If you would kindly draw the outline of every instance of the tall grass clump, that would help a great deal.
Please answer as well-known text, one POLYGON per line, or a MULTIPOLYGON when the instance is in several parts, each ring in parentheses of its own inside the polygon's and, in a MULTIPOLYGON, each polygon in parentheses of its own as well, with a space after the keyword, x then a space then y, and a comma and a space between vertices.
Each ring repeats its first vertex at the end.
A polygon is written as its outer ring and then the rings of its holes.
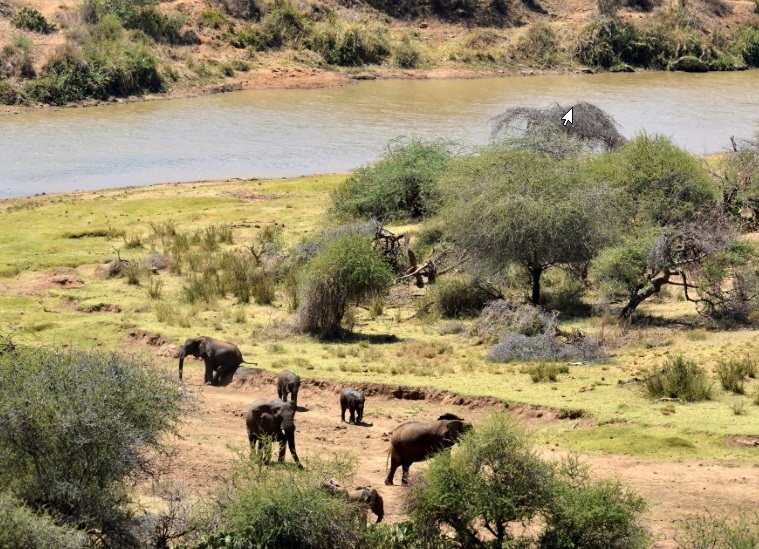
POLYGON ((88 98, 105 99, 111 96, 121 97, 161 91, 163 87, 163 78, 158 69, 158 62, 146 44, 128 40, 119 19, 114 16, 107 16, 100 22, 83 29, 77 41, 70 39, 56 50, 44 65, 38 79, 28 85, 25 91, 32 100, 59 105, 88 98))
POLYGON ((321 336, 327 336, 339 331, 341 323, 349 305, 373 298, 384 293, 394 279, 392 270, 377 251, 373 249, 370 239, 360 234, 347 233, 326 242, 319 253, 308 264, 299 304, 295 316, 295 324, 301 331, 321 336))
POLYGON ((35 76, 32 53, 33 45, 32 41, 19 34, 13 36, 9 42, 4 45, 0 50, 0 79, 19 78, 31 78, 35 76))
POLYGON ((705 548, 748 549, 759 547, 759 517, 742 515, 737 517, 731 516, 697 515, 685 520, 675 537, 678 549, 705 548))
POLYGON ((313 33, 313 24, 307 15, 288 0, 275 0, 266 15, 261 19, 260 24, 254 29, 255 39, 250 39, 256 42, 257 49, 277 49, 285 47, 299 48, 307 43, 313 33))
POLYGON ((661 370, 650 375, 645 381, 645 388, 651 398, 678 398, 687 402, 710 400, 713 394, 713 384, 708 378, 705 371, 695 361, 687 360, 681 356, 666 360, 661 370))
POLYGON ((543 68, 549 68, 557 66, 560 61, 560 48, 557 34, 553 27, 545 23, 537 22, 528 26, 524 33, 518 37, 513 48, 513 54, 515 58, 532 66, 543 68))
POLYGON ((31 548, 38 549, 83 549, 90 547, 87 537, 84 533, 71 528, 57 525, 52 518, 44 513, 36 513, 8 493, 0 493, 0 547, 11 549, 31 548))
POLYGON ((757 371, 756 362, 749 358, 742 360, 724 360, 719 362, 716 370, 722 386, 725 390, 738 394, 745 394, 745 384, 746 378, 755 378, 757 371))
POLYGON ((222 262, 223 272, 221 282, 224 288, 237 298, 238 303, 249 303, 252 298, 258 305, 269 305, 274 301, 276 284, 273 276, 255 261, 253 257, 229 253, 223 255, 222 262))
POLYGON ((441 141, 424 141, 420 139, 391 141, 385 155, 376 162, 358 169, 332 196, 334 213, 341 216, 365 219, 374 218, 384 221, 398 219, 418 219, 430 216, 437 212, 441 203, 441 195, 437 187, 438 178, 448 166, 453 155, 452 144, 441 141))
POLYGON ((390 46, 386 27, 371 25, 367 23, 351 22, 334 19, 317 27, 311 39, 311 48, 320 53, 328 64, 342 66, 360 66, 366 64, 379 64, 390 55, 390 46))
POLYGON ((35 512, 46 512, 58 524, 71 524, 88 533, 94 546, 111 547, 139 546, 135 537, 136 516, 127 485, 133 475, 146 474, 154 468, 163 452, 167 434, 175 431, 186 397, 181 386, 166 373, 147 364, 111 353, 63 351, 42 348, 18 350, 0 355, 0 374, 5 381, 0 387, 0 456, 0 485, 35 512))
POLYGON ((535 365, 524 368, 523 373, 529 374, 533 382, 533 383, 548 382, 557 382, 559 374, 564 374, 569 373, 569 367, 565 365, 559 365, 554 363, 540 362, 535 365))

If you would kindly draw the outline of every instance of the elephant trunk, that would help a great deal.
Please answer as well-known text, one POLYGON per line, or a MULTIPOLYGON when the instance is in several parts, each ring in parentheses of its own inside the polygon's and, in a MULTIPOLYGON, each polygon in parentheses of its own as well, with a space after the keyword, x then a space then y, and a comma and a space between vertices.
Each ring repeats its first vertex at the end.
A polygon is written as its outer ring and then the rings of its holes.
POLYGON ((184 359, 186 356, 186 354, 184 350, 180 352, 179 359, 179 365, 178 370, 179 376, 179 380, 182 380, 183 376, 183 367, 184 359))

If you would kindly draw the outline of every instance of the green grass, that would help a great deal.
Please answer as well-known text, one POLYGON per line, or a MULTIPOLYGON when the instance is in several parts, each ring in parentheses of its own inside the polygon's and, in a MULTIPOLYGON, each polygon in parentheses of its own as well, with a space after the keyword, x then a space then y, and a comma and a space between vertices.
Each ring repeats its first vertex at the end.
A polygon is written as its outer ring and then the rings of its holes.
MULTIPOLYGON (((562 446, 586 452, 608 452, 650 457, 693 458, 749 457, 748 451, 726 447, 725 436, 754 434, 758 407, 753 404, 759 380, 746 378, 744 396, 722 391, 715 372, 719 360, 741 360, 758 350, 757 330, 746 329, 731 331, 639 326, 625 328, 579 317, 561 325, 565 331, 576 327, 587 333, 602 331, 613 348, 612 357, 600 364, 573 366, 554 383, 534 383, 529 375, 519 373, 525 363, 495 364, 482 360, 488 346, 472 344, 459 334, 440 335, 437 322, 412 318, 413 300, 400 305, 389 299, 382 314, 372 319, 369 310, 357 309, 356 332, 366 337, 393 334, 397 342, 374 344, 364 341, 326 343, 270 328, 274 322, 291 321, 282 287, 276 288, 274 305, 240 304, 231 296, 208 303, 185 304, 179 298, 184 277, 164 271, 152 276, 162 281, 160 300, 148 300, 148 276, 140 286, 127 284, 126 278, 105 278, 99 273, 124 243, 118 231, 143 234, 143 248, 121 250, 122 258, 135 260, 148 254, 150 225, 171 220, 180 231, 195 231, 213 225, 234 224, 232 244, 220 244, 220 250, 234 250, 253 242, 265 224, 282 223, 285 247, 320 229, 331 193, 346 177, 338 175, 281 180, 188 184, 39 197, 10 201, 0 213, 0 220, 7 229, 0 234, 0 252, 6 261, 0 281, 0 334, 10 333, 17 342, 150 353, 150 349, 130 343, 127 334, 134 329, 160 333, 178 344, 191 334, 205 333, 238 343, 245 357, 272 371, 285 365, 309 377, 346 381, 420 385, 472 395, 496 396, 508 401, 585 411, 599 427, 573 427, 575 421, 565 421, 543 429, 544 434, 562 446), (688 404, 651 401, 641 383, 624 383, 662 365, 667 357, 677 355, 699 362, 715 383, 714 400, 688 404), (82 286, 62 288, 48 281, 53 272, 84 281, 82 286), (99 303, 118 305, 122 311, 85 313, 76 309, 99 303), (744 414, 734 414, 735 399, 745 401, 744 414), (88 232, 91 236, 70 239, 70 234, 88 232)), ((674 299, 643 305, 642 312, 655 317, 672 318, 695 314, 690 305, 674 299)), ((158 363, 174 370, 174 360, 158 358, 158 363)), ((185 367, 199 371, 201 367, 193 362, 185 367)))

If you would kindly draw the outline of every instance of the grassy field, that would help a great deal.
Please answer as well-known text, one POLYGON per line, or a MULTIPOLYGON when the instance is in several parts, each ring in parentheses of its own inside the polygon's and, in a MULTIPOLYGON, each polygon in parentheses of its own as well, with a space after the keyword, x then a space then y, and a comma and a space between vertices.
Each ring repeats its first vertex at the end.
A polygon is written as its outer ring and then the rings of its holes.
MULTIPOLYGON (((646 321, 626 327, 610 319, 575 317, 560 326, 604 335, 609 357, 599 363, 572 366, 553 383, 533 383, 522 363, 496 364, 482 359, 489 347, 461 334, 441 334, 442 323, 415 318, 414 302, 425 292, 412 286, 397 286, 386 301, 383 313, 372 320, 366 310, 359 309, 355 340, 326 343, 282 329, 281 322, 292 318, 280 288, 272 305, 238 304, 231 297, 189 305, 180 299, 182 278, 165 270, 132 286, 122 277, 106 278, 106 264, 117 256, 135 262, 147 256, 158 240, 151 241, 151 226, 171 220, 180 230, 197 231, 212 225, 231 225, 234 243, 222 248, 245 250, 267 226, 282 225, 286 246, 319 229, 332 192, 345 176, 327 175, 288 180, 234 181, 157 186, 18 199, 0 203, 0 258, 0 331, 18 343, 108 349, 144 354, 150 349, 130 341, 126 334, 137 329, 160 334, 177 345, 187 337, 203 334, 238 343, 246 358, 273 372, 287 367, 306 377, 435 387, 470 395, 491 395, 513 402, 584 411, 590 420, 548 426, 536 432, 536 440, 587 453, 607 453, 667 459, 728 458, 747 463, 756 459, 756 449, 728 446, 728 436, 756 434, 758 380, 749 379, 744 396, 723 391, 713 370, 720 360, 754 355, 758 332, 753 328, 725 330, 703 325, 689 304, 668 297, 642 307, 646 321), (633 378, 642 379, 650 369, 659 369, 667 358, 679 355, 697 361, 714 379, 715 397, 711 401, 691 404, 651 401, 633 378), (160 298, 150 298, 147 288, 161 279, 160 298), (126 247, 138 237, 141 247, 126 247), (381 335, 396 336, 385 343, 381 335)), ((156 355, 155 362, 175 370, 175 360, 156 355)), ((200 371, 198 363, 185 366, 200 371)))

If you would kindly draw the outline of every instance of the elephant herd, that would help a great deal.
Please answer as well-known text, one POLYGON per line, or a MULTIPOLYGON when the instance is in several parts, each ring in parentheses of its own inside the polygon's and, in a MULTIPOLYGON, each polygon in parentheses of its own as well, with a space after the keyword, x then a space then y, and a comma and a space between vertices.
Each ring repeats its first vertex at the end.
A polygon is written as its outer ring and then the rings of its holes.
MULTIPOLYGON (((299 376, 288 369, 280 373, 276 381, 277 399, 259 399, 252 403, 245 417, 247 431, 252 453, 268 463, 271 457, 271 443, 275 440, 279 442, 278 462, 284 461, 287 445, 296 464, 302 468, 295 447, 295 417, 299 390, 301 381, 299 376)), ((439 450, 453 446, 463 433, 472 428, 472 424, 453 414, 444 414, 434 421, 427 423, 413 420, 402 423, 395 428, 390 439, 388 474, 384 481, 386 485, 392 485, 396 470, 402 467, 402 485, 408 484, 408 474, 410 465, 415 462, 423 461, 439 450)), ((231 376, 242 363, 253 364, 244 361, 237 345, 207 337, 189 338, 182 347, 179 356, 179 377, 181 381, 184 358, 191 355, 203 359, 205 364, 205 382, 214 385, 231 376)), ((384 515, 382 496, 372 486, 363 486, 351 491, 344 488, 334 479, 322 481, 321 487, 334 494, 342 494, 348 500, 370 508, 377 516, 377 522, 381 521, 384 515)), ((363 390, 345 389, 340 396, 341 420, 345 423, 345 412, 349 411, 349 424, 362 424, 365 401, 363 390)))

